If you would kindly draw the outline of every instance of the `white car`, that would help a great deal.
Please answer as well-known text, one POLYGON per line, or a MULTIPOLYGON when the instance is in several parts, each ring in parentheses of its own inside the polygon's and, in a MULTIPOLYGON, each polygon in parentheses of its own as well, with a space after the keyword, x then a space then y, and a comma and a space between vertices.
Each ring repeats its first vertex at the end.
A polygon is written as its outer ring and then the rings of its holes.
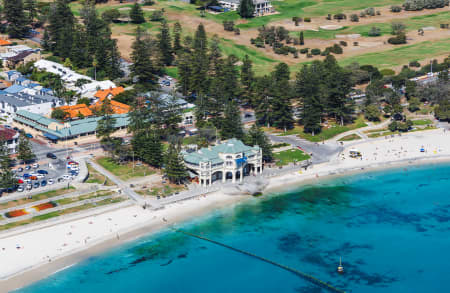
POLYGON ((61 177, 65 180, 68 180, 72 178, 73 177, 68 174, 65 174, 61 177))
POLYGON ((173 79, 172 77, 168 76, 166 76, 166 79, 170 81, 174 80, 173 79))
POLYGON ((54 180, 53 179, 49 179, 48 181, 48 185, 50 185, 54 184, 54 180))
POLYGON ((39 168, 40 165, 37 163, 35 163, 31 166, 35 169, 39 168))
POLYGON ((36 175, 38 179, 44 179, 45 177, 45 175, 43 174, 38 174, 36 175))
POLYGON ((23 192, 24 190, 25 189, 21 186, 20 185, 17 189, 18 192, 23 192))

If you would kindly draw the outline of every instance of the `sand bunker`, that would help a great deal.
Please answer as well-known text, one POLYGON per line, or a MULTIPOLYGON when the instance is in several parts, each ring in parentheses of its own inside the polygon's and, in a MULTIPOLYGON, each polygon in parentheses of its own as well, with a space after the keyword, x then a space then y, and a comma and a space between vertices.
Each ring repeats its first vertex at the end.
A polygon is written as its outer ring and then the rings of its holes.
POLYGON ((323 25, 325 26, 320 26, 321 29, 326 30, 335 30, 342 29, 343 27, 339 25, 323 25))
POLYGON ((427 26, 429 27, 424 27, 422 28, 424 32, 425 31, 431 31, 436 30, 436 27, 432 26, 427 26))
POLYGON ((336 35, 336 38, 346 38, 355 39, 361 37, 361 35, 359 34, 339 34, 341 35, 336 35))
POLYGON ((132 8, 130 7, 122 7, 117 10, 129 10, 132 8))
POLYGON ((359 47, 371 48, 372 47, 382 46, 385 44, 382 42, 359 42, 359 47))

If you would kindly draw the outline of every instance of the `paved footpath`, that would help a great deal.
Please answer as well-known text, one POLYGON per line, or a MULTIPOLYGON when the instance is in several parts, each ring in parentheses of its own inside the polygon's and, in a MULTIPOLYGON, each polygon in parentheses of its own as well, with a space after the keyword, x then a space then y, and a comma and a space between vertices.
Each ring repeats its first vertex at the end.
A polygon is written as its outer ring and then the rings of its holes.
POLYGON ((114 175, 98 164, 89 159, 86 159, 87 163, 91 164, 92 167, 101 173, 109 179, 119 187, 124 193, 126 195, 136 202, 139 205, 143 206, 150 205, 152 209, 158 209, 163 207, 157 202, 155 201, 149 201, 145 199, 138 194, 130 188, 128 187, 127 183, 123 181, 116 176, 114 175))

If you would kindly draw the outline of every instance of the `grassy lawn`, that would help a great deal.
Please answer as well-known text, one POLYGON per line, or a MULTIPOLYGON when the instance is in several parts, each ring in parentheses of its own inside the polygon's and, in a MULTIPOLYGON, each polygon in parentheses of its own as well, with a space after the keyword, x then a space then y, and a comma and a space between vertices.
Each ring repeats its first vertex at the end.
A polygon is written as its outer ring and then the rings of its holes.
POLYGON ((341 141, 350 141, 362 139, 361 138, 359 135, 355 134, 351 134, 346 136, 345 136, 338 140, 341 141))
POLYGON ((249 56, 250 60, 252 60, 254 69, 256 75, 261 75, 268 74, 279 61, 272 59, 268 57, 263 53, 262 53, 250 44, 246 46, 234 43, 232 40, 222 38, 219 46, 225 56, 234 55, 241 60, 247 55, 249 56))
POLYGON ((178 78, 178 68, 176 67, 166 67, 166 69, 165 70, 167 75, 172 77, 174 78, 178 78))
POLYGON ((301 161, 309 159, 310 157, 309 155, 298 149, 292 149, 284 151, 278 153, 274 153, 274 156, 276 161, 276 165, 278 166, 282 166, 287 165, 287 164, 301 161))
POLYGON ((112 183, 107 177, 105 182, 105 176, 100 173, 89 164, 87 164, 87 167, 89 172, 89 176, 85 183, 96 183, 101 184, 105 183, 105 186, 110 186, 114 185, 113 181, 112 183))
MULTIPOLYGON (((380 29, 381 35, 391 35, 391 23, 390 21, 382 23, 375 23, 360 25, 356 23, 350 27, 344 27, 340 29, 336 30, 327 30, 319 29, 319 31, 305 31, 304 34, 306 39, 311 38, 330 39, 334 39, 336 36, 336 34, 359 34, 365 37, 369 37, 368 34, 372 27, 376 27, 380 29)), ((448 11, 438 13, 414 17, 398 20, 402 23, 406 25, 406 31, 417 31, 419 28, 431 26, 436 27, 438 30, 441 23, 448 23, 450 16, 450 12, 448 11)), ((298 36, 298 32, 291 32, 291 36, 298 36)))
POLYGON ((427 119, 422 119, 418 120, 412 120, 413 125, 420 126, 433 124, 433 122, 431 120, 427 119))
POLYGON ((127 164, 120 165, 110 159, 110 158, 105 157, 97 159, 97 163, 101 165, 101 166, 115 175, 121 179, 125 181, 132 178, 137 177, 149 176, 156 173, 154 169, 144 164, 137 166, 135 165, 133 171, 133 163, 131 162, 125 163, 127 164))
POLYGON ((45 220, 52 218, 85 210, 105 205, 121 202, 127 200, 122 197, 117 197, 113 198, 104 200, 94 203, 87 204, 59 211, 52 212, 37 216, 29 219, 16 222, 10 223, 4 225, 0 225, 0 231, 9 229, 29 224, 45 220))
POLYGON ((331 124, 329 128, 322 128, 321 133, 314 135, 307 133, 303 133, 303 126, 296 126, 292 129, 285 132, 282 130, 271 127, 272 128, 265 127, 261 128, 266 132, 278 134, 281 136, 292 135, 296 135, 304 139, 308 140, 312 142, 318 142, 329 139, 341 133, 360 128, 367 126, 362 115, 356 119, 354 123, 342 126, 335 124, 331 124))
POLYGON ((158 195, 163 197, 167 196, 176 192, 179 192, 185 189, 183 186, 175 186, 165 185, 161 187, 153 187, 146 190, 142 190, 136 191, 137 193, 141 195, 158 196, 158 195))
POLYGON ((343 126, 337 125, 335 124, 328 128, 323 128, 321 132, 321 133, 318 134, 313 136, 312 134, 301 132, 299 135, 300 137, 308 140, 314 142, 318 142, 330 139, 339 134, 352 130, 364 127, 368 126, 367 125, 364 120, 362 116, 361 116, 357 118, 353 124, 351 124, 343 126))
POLYGON ((431 57, 448 53, 450 46, 450 38, 446 38, 438 41, 427 41, 411 45, 407 45, 384 51, 364 54, 339 60, 340 65, 345 66, 357 61, 361 65, 372 65, 382 69, 407 64, 413 60, 420 60, 431 57))
POLYGON ((90 193, 77 197, 66 198, 55 201, 58 205, 64 205, 69 204, 80 201, 88 199, 91 199, 99 197, 106 196, 114 194, 112 191, 104 190, 99 191, 90 193))
POLYGON ((75 187, 71 186, 68 188, 66 188, 48 191, 40 194, 33 195, 31 199, 26 198, 5 202, 0 204, 0 209, 5 209, 21 205, 26 204, 45 199, 69 193, 74 191, 75 187))

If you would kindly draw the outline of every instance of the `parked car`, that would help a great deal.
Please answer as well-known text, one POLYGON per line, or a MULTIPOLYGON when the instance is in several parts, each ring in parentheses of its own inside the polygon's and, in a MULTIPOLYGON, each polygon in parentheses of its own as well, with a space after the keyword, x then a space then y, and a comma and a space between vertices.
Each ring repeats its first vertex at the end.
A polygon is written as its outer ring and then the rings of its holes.
POLYGON ((49 186, 50 185, 54 184, 54 180, 53 179, 49 179, 48 182, 49 186))
POLYGON ((24 191, 24 187, 23 186, 19 186, 17 189, 18 192, 23 192, 24 191))
POLYGON ((25 170, 30 170, 31 168, 31 166, 27 165, 25 168, 25 170))
POLYGON ((44 174, 39 174, 41 173, 37 174, 36 176, 38 179, 42 179, 46 177, 45 176, 44 174))
POLYGON ((27 179, 26 178, 25 183, 30 184, 32 183, 32 180, 31 179, 27 179))
POLYGON ((59 177, 57 180, 58 183, 63 181, 64 180, 63 177, 59 177))
POLYGON ((55 154, 51 153, 48 153, 46 154, 47 158, 56 159, 57 159, 57 156, 55 154))
POLYGON ((33 188, 39 188, 40 185, 39 182, 35 182, 33 185, 33 188))
POLYGON ((25 136, 29 138, 33 138, 33 135, 32 135, 28 133, 26 133, 25 136))
POLYGON ((22 177, 25 179, 28 179, 31 175, 27 173, 24 173, 22 177))
POLYGON ((21 167, 20 167, 15 171, 18 172, 23 172, 24 169, 21 167))
POLYGON ((23 184, 25 182, 21 179, 18 179, 17 183, 19 184, 23 184))
POLYGON ((38 170, 37 173, 47 175, 48 173, 48 171, 44 170, 38 170))
POLYGON ((27 184, 26 189, 27 190, 31 190, 32 189, 32 185, 31 184, 27 184))
POLYGON ((37 180, 38 179, 37 176, 30 176, 30 179, 33 180, 37 180))
POLYGON ((41 186, 43 187, 47 185, 47 181, 46 180, 42 180, 44 181, 41 181, 41 186))
POLYGON ((40 165, 37 163, 35 163, 31 166, 35 169, 39 168, 40 165))

